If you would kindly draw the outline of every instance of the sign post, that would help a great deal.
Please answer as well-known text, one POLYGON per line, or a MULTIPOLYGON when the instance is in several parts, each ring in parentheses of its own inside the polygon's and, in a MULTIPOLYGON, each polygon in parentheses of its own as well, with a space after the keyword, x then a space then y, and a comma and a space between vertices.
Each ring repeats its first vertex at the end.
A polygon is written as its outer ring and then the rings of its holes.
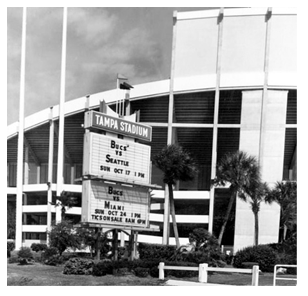
POLYGON ((151 152, 151 147, 147 145, 136 143, 135 138, 150 142, 152 138, 152 127, 132 121, 136 116, 120 117, 103 103, 103 112, 89 111, 85 113, 84 127, 87 131, 84 135, 83 173, 82 184, 82 211, 81 224, 89 227, 113 229, 113 252, 114 260, 118 259, 118 230, 131 230, 129 244, 131 248, 131 260, 136 252, 136 240, 138 231, 159 231, 158 227, 151 226, 149 221, 150 211, 150 188, 160 188, 160 186, 150 184, 151 168, 150 158, 151 152), (102 129, 106 134, 101 134, 102 129), (116 136, 121 134, 121 139, 116 136))

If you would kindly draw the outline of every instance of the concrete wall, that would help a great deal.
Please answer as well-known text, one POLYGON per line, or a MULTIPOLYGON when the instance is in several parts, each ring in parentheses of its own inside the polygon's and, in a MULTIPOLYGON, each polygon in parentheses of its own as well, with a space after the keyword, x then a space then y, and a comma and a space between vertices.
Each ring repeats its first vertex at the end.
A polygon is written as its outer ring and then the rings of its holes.
MULTIPOLYGON (((242 112, 241 123, 242 125, 240 137, 240 149, 258 158, 261 157, 260 161, 262 177, 263 181, 267 182, 270 186, 274 185, 276 181, 281 181, 283 173, 283 162, 284 152, 285 130, 286 111, 287 101, 287 91, 273 90, 269 90, 265 99, 265 106, 263 114, 263 128, 262 139, 260 138, 261 122, 262 90, 256 91, 244 91, 242 101, 242 112)), ((249 203, 238 200, 236 206, 235 234, 234 243, 234 252, 249 245, 253 245, 254 231, 254 217, 249 203)), ((280 211, 278 204, 269 205, 262 202, 259 214, 259 244, 278 242, 280 211)))

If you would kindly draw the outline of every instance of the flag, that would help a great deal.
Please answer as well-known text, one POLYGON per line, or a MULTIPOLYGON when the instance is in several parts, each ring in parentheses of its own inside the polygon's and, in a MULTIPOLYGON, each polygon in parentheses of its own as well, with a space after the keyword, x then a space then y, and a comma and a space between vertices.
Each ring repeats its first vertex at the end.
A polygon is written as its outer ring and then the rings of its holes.
POLYGON ((124 89, 128 90, 134 87, 129 84, 125 82, 121 82, 123 83, 120 83, 119 87, 120 89, 124 89))
POLYGON ((117 74, 117 79, 120 80, 128 80, 128 78, 120 74, 117 74))
POLYGON ((128 80, 128 78, 121 74, 117 74, 117 88, 128 90, 132 88, 134 88, 126 82, 124 81, 127 80, 128 80))

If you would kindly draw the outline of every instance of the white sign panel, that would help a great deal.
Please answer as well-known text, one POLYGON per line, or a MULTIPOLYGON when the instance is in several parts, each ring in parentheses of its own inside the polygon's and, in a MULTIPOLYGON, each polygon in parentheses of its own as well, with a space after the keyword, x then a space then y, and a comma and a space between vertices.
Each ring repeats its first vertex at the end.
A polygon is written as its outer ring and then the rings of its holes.
POLYGON ((83 175, 92 175, 111 180, 126 182, 134 182, 138 184, 143 184, 145 185, 150 183, 150 157, 151 147, 146 145, 141 144, 116 138, 94 133, 86 133, 84 140, 84 152, 83 175))
POLYGON ((145 228, 149 226, 149 194, 147 188, 137 187, 131 187, 112 184, 107 184, 99 181, 89 180, 83 182, 83 195, 82 206, 82 222, 116 225, 132 226, 145 228))
POLYGON ((143 124, 128 121, 124 119, 118 118, 108 115, 104 113, 93 111, 88 111, 85 115, 85 128, 92 128, 100 130, 106 130, 117 134, 121 134, 135 138, 141 139, 147 141, 151 141, 152 137, 152 126, 147 126, 143 124))

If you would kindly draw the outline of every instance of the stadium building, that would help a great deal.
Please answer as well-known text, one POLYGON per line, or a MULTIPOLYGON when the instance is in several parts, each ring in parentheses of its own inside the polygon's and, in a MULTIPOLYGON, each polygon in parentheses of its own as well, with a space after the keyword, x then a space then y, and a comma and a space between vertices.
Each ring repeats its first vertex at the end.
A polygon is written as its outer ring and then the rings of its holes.
MULTIPOLYGON (((152 126, 152 142, 143 142, 151 146, 151 158, 167 144, 178 143, 191 152, 198 164, 198 174, 192 182, 178 182, 175 187, 175 203, 181 243, 187 243, 189 232, 195 227, 203 227, 218 235, 222 214, 230 197, 228 188, 211 188, 210 180, 214 178, 216 164, 225 153, 230 151, 243 150, 259 159, 263 180, 271 185, 280 180, 297 180, 297 142, 296 31, 296 10, 282 8, 246 8, 242 9, 225 9, 174 13, 170 79, 137 85, 130 92, 130 103, 131 113, 140 110, 140 122, 152 126)), ((82 193, 81 182, 83 157, 84 115, 87 110, 99 110, 100 102, 104 100, 114 111, 118 101, 124 98, 123 90, 115 89, 65 102, 64 110, 65 120, 64 127, 63 178, 57 178, 59 131, 59 105, 48 108, 25 118, 24 129, 22 207, 17 209, 17 215, 22 215, 21 223, 16 225, 16 232, 22 233, 22 241, 16 241, 17 248, 23 245, 29 246, 34 242, 46 242, 46 229, 50 229, 52 222, 61 219, 59 209, 51 205, 49 201, 55 201, 57 188, 76 193, 80 203, 67 211, 67 215, 76 223, 80 222, 82 193)), ((237 250, 253 244, 254 220, 249 203, 237 200, 223 243, 237 250)), ((7 204, 15 205, 18 188, 16 186, 18 142, 18 122, 7 126, 7 204)), ((280 207, 276 204, 270 205, 262 204, 259 219, 259 243, 278 242, 280 207)), ((159 225, 161 230, 156 233, 139 233, 137 241, 162 243, 163 223, 163 210, 153 205, 150 216, 151 223, 159 225)), ((153 184, 164 186, 161 173, 153 164, 151 176, 153 184)), ((153 203, 164 203, 164 190, 153 190, 153 203)), ((171 230, 170 242, 174 243, 171 230)))

